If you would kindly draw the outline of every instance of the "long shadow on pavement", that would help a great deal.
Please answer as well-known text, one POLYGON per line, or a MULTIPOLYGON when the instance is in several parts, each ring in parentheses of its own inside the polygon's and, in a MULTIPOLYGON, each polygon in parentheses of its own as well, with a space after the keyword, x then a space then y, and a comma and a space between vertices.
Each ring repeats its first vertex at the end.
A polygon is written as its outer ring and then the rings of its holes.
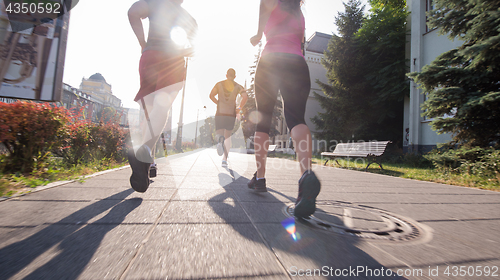
POLYGON ((28 275, 25 279, 76 279, 87 265, 96 251, 106 234, 122 222, 127 215, 142 203, 142 198, 124 199, 134 191, 131 189, 127 189, 83 208, 27 238, 0 249, 0 279, 8 279, 21 271, 33 261, 57 244, 59 251, 57 256, 28 275), (99 220, 89 224, 86 222, 109 209, 112 210, 99 220), (75 220, 79 221, 76 225, 75 220))
MULTIPOLYGON (((287 198, 293 204, 295 199, 268 187, 268 193, 255 193, 245 186, 250 180, 240 176, 233 170, 229 170, 231 176, 224 173, 219 174, 220 185, 227 191, 212 198, 208 201, 214 211, 242 236, 257 243, 264 243, 265 246, 270 247, 285 270, 292 276, 307 276, 307 273, 317 273, 313 276, 331 279, 406 279, 395 275, 391 277, 386 275, 378 277, 370 275, 365 272, 358 273, 356 268, 361 267, 366 271, 370 269, 374 272, 388 271, 385 267, 357 247, 358 239, 333 234, 314 229, 295 219, 296 241, 279 221, 284 221, 288 218, 279 209, 284 209, 286 204, 276 198, 274 194, 287 198), (231 215, 239 207, 243 207, 253 221, 253 225, 261 235, 241 230, 238 223, 231 223, 231 215), (248 191, 250 199, 242 201, 235 191, 248 191), (216 203, 229 198, 237 202, 233 205, 216 203), (258 209, 243 206, 242 202, 248 205, 255 202, 258 209), (272 213, 268 212, 265 208, 272 209, 272 213), (344 275, 335 275, 335 273, 343 273, 344 275)), ((336 217, 333 216, 328 220, 340 225, 344 224, 336 217)))

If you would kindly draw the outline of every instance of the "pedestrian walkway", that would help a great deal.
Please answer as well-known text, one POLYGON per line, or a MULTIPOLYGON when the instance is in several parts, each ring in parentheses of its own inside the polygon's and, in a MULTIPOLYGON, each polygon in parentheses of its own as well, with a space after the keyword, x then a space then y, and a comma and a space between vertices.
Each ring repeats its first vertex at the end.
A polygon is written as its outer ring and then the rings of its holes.
POLYGON ((84 183, 74 182, 0 202, 0 279, 292 279, 302 275, 306 279, 498 279, 500 262, 500 193, 411 180, 316 165, 315 172, 322 181, 322 191, 318 197, 318 212, 309 221, 296 221, 290 218, 297 193, 298 165, 291 160, 268 158, 267 182, 269 193, 255 193, 247 189, 246 184, 255 172, 254 155, 231 153, 228 168, 222 168, 215 149, 206 149, 168 157, 159 163, 158 175, 146 193, 133 192, 129 185, 130 167, 89 178, 84 183))

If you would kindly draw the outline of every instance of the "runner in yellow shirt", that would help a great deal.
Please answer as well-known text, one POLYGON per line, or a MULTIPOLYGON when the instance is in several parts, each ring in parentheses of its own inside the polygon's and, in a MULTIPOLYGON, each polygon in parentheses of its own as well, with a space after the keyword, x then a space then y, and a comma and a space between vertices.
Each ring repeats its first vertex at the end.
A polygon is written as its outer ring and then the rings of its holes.
POLYGON ((236 116, 247 101, 248 97, 244 88, 234 81, 236 74, 234 69, 230 68, 227 72, 226 77, 227 79, 219 82, 215 85, 210 94, 210 98, 217 106, 217 111, 215 116, 217 151, 220 156, 223 156, 222 161, 222 166, 227 168, 227 159, 229 151, 231 147, 231 141, 230 137, 234 127, 236 116), (238 95, 241 95, 242 99, 238 107, 237 106, 236 101, 238 95))

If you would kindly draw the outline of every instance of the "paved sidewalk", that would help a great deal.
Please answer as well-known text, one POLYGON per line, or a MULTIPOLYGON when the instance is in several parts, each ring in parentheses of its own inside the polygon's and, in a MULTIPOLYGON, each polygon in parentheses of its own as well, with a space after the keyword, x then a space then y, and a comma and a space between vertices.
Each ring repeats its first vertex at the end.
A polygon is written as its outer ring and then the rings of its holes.
POLYGON ((255 193, 247 189, 246 184, 256 169, 253 155, 230 153, 230 168, 221 168, 221 159, 213 148, 169 157, 159 164, 159 174, 145 194, 135 193, 129 186, 130 169, 126 168, 90 178, 83 183, 74 182, 0 202, 0 279, 295 279, 500 279, 500 193, 403 179, 329 167, 315 166, 315 171, 322 182, 322 191, 318 198, 318 211, 314 218, 307 221, 294 221, 290 216, 297 193, 298 165, 291 160, 268 158, 268 193, 255 193))

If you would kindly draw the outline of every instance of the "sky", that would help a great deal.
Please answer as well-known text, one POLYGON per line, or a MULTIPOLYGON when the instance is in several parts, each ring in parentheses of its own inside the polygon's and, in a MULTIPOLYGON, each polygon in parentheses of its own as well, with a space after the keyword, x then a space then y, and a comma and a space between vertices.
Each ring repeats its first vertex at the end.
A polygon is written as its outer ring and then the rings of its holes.
MULTIPOLYGON (((242 85, 250 84, 249 67, 253 65, 258 48, 251 45, 249 40, 257 31, 259 0, 184 0, 183 6, 196 20, 199 26, 195 57, 189 61, 185 94, 185 102, 183 124, 195 122, 199 112, 199 120, 214 115, 217 107, 209 98, 210 91, 217 82, 225 79, 227 68, 234 68, 237 74, 235 81, 242 85)), ((112 88, 113 94, 120 98, 125 108, 140 108, 133 100, 139 88, 139 78, 138 67, 141 51, 139 44, 128 22, 127 11, 136 0, 80 0, 71 12, 63 81, 75 88, 79 88, 83 77, 87 78, 96 73, 101 73, 112 88)), ((331 34, 337 31, 333 18, 344 9, 341 0, 307 0, 302 9, 306 20, 306 39, 316 32, 331 34)), ((178 122, 182 90, 173 105, 173 127, 178 122)), ((144 23, 147 29, 147 18, 144 23)))

